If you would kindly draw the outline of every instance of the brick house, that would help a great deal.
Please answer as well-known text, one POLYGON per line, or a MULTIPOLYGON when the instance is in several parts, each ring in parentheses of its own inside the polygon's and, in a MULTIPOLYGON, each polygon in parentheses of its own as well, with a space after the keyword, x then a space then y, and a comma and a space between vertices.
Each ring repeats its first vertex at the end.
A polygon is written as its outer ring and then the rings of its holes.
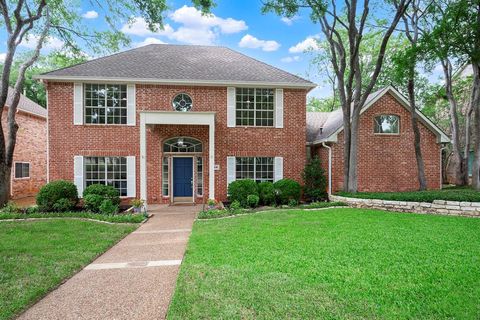
POLYGON ((114 185, 124 198, 136 197, 144 199, 149 203, 200 203, 210 198, 226 200, 228 183, 236 179, 249 178, 259 181, 274 181, 287 177, 301 182, 301 173, 306 161, 306 94, 316 85, 308 81, 224 47, 172 45, 149 45, 40 75, 48 90, 48 106, 49 180, 65 179, 74 181, 81 194, 85 187, 96 182, 114 185))
MULTIPOLYGON (((387 87, 370 95, 361 111, 358 142, 358 190, 366 192, 386 192, 418 190, 418 180, 411 122, 411 117, 409 104, 405 97, 392 87, 387 87)), ((343 115, 341 109, 329 113, 311 112, 307 113, 307 143, 312 155, 318 155, 329 179, 329 192, 341 191, 343 187, 343 115)), ((423 114, 419 112, 419 124, 421 136, 421 146, 428 189, 441 189, 442 175, 441 152, 443 144, 450 141, 446 135, 423 114)))
MULTIPOLYGON (((10 197, 16 199, 35 195, 42 185, 46 184, 47 176, 46 168, 47 160, 47 110, 21 94, 15 119, 19 127, 17 133, 15 150, 14 150, 12 171, 11 176, 11 192, 10 197)), ((8 92, 7 100, 3 116, 3 126, 6 127, 6 121, 8 108, 13 98, 13 90, 10 88, 8 92)))

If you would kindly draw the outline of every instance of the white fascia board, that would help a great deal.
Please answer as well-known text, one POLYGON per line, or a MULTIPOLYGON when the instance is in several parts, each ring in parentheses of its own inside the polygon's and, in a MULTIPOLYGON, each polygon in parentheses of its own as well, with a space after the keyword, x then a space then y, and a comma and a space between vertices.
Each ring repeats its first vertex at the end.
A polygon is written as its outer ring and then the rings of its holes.
POLYGON ((176 85, 203 86, 235 86, 250 87, 248 86, 263 87, 294 88, 311 89, 315 88, 317 85, 313 83, 301 83, 279 82, 242 81, 212 80, 177 79, 161 79, 139 78, 102 77, 74 76, 37 75, 33 78, 39 80, 62 81, 89 82, 122 83, 151 84, 176 85))
POLYGON ((167 111, 141 111, 140 114, 141 118, 145 120, 145 124, 160 124, 168 125, 166 124, 189 125, 215 125, 215 112, 181 112, 175 111, 171 112, 167 111))

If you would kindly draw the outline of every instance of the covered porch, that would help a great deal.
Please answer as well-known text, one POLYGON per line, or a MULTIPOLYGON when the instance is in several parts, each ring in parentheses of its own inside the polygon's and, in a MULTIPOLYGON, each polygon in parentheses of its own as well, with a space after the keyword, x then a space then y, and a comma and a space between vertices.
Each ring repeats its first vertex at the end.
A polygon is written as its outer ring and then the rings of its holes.
POLYGON ((140 198, 149 204, 156 203, 199 203, 215 197, 215 112, 183 112, 141 111, 140 116, 140 198))

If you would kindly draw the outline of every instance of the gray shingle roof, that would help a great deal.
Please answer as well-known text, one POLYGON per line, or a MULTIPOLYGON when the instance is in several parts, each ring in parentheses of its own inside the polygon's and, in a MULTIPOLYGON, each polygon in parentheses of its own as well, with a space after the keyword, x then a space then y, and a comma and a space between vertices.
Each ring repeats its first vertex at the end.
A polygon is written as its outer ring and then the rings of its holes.
MULTIPOLYGON (((308 142, 320 141, 324 140, 343 126, 343 113, 341 108, 331 112, 307 112, 307 136, 308 142)), ((370 94, 367 98, 364 106, 366 106, 379 95, 385 93, 387 88, 383 88, 370 94)))
MULTIPOLYGON (((21 94, 20 97, 19 103, 17 108, 22 111, 36 115, 45 118, 47 117, 47 110, 38 104, 26 97, 25 95, 21 94)), ((13 88, 9 87, 8 92, 6 104, 7 106, 11 105, 13 98, 13 88)))
POLYGON ((42 74, 37 77, 42 79, 89 78, 97 78, 142 80, 146 81, 151 80, 198 82, 229 83, 268 83, 289 84, 295 86, 310 88, 315 87, 314 83, 269 65, 225 47, 207 46, 152 44, 142 47, 118 53, 89 61, 84 63, 42 74))

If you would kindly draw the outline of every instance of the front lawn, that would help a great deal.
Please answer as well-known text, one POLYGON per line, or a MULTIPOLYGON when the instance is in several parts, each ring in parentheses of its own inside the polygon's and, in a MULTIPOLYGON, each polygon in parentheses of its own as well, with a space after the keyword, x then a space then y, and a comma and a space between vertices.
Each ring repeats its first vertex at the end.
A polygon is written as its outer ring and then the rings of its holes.
POLYGON ((196 221, 181 268, 175 293, 168 314, 169 319, 356 319, 444 319, 449 318, 480 319, 480 220, 457 217, 389 213, 377 210, 336 208, 318 211, 284 210, 220 220, 196 221))
POLYGON ((355 193, 339 192, 337 195, 341 196, 358 198, 369 199, 396 200, 395 201, 431 202, 435 200, 460 201, 471 202, 480 202, 480 192, 479 192, 467 187, 452 187, 444 189, 436 190, 401 192, 361 192, 355 193))
POLYGON ((0 319, 9 319, 43 296, 50 290, 60 284, 62 280, 72 275, 137 227, 133 225, 110 225, 96 222, 72 220, 50 220, 42 221, 0 222, 0 319))

